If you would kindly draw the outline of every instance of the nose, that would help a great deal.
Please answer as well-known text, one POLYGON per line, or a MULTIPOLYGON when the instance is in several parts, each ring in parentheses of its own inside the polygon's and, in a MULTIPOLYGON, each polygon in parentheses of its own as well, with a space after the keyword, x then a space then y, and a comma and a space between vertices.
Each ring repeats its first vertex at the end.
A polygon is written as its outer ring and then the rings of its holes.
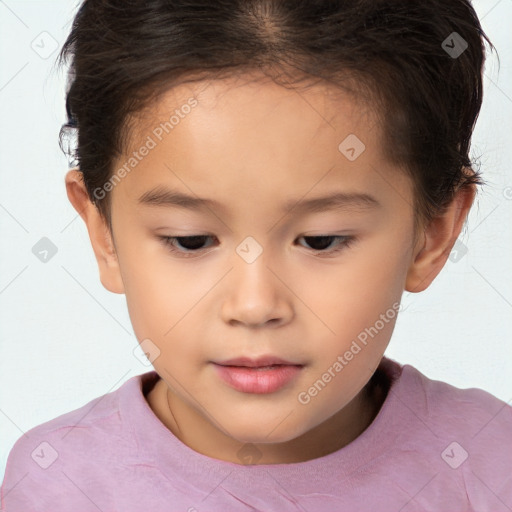
POLYGON ((241 325, 251 328, 256 328, 266 326, 278 327, 290 321, 294 313, 292 300, 293 294, 286 285, 283 279, 276 270, 268 267, 266 259, 262 255, 250 264, 242 260, 236 261, 232 270, 228 275, 224 283, 225 300, 222 306, 222 314, 224 322, 234 325, 241 325))

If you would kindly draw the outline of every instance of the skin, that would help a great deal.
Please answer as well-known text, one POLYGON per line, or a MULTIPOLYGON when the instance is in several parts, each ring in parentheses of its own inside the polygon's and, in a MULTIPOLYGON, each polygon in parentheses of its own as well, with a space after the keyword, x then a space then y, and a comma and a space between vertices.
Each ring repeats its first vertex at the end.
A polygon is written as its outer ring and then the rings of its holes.
MULTIPOLYGON (((299 403, 298 394, 309 389, 351 344, 356 337, 401 299, 404 290, 416 293, 426 289, 442 269, 463 226, 476 192, 474 187, 460 190, 446 212, 425 227, 414 244, 412 181, 383 157, 381 129, 367 109, 329 86, 316 85, 307 90, 288 90, 269 80, 243 80, 234 78, 179 86, 167 93, 135 122, 125 154, 116 161, 115 170, 143 144, 150 132, 193 95, 199 102, 112 190, 112 234, 89 197, 77 169, 67 172, 65 183, 69 200, 85 222, 99 267, 101 283, 111 292, 125 294, 133 328, 139 342, 149 337, 161 352, 152 364, 161 378, 146 398, 155 415, 187 446, 206 456, 241 464, 237 451, 251 442, 261 454, 257 464, 293 463, 312 459, 334 452, 356 439, 374 419, 385 398, 385 392, 364 393, 364 388, 378 365, 389 342, 396 319, 391 320, 308 404, 299 403), (211 362, 242 356, 256 357, 269 354, 305 365, 294 381, 270 395, 236 391, 220 380, 211 362), (282 212, 283 204, 325 195, 335 191, 365 192, 375 197, 382 206, 373 210, 346 209, 297 215, 294 209, 282 212), (174 207, 137 205, 137 197, 159 183, 188 194, 213 199, 223 206, 190 211, 174 207), (302 236, 355 234, 359 240, 329 257, 318 256, 302 236), (201 234, 213 236, 203 242, 204 250, 189 258, 171 252, 157 236, 189 236, 201 234), (337 148, 348 134, 356 134, 367 148, 355 161, 349 161, 337 148), (255 239, 264 251, 249 265, 235 250, 248 235, 255 239)), ((335 240, 322 246, 333 249, 340 244, 335 240)))

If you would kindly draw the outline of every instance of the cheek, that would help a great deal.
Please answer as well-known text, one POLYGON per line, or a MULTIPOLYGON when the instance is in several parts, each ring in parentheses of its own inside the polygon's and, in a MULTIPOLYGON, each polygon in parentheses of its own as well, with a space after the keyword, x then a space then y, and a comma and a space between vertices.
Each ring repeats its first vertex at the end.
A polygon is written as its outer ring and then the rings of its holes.
POLYGON ((168 272, 164 273, 140 252, 134 250, 125 254, 121 259, 126 301, 130 319, 136 336, 139 341, 149 337, 159 348, 172 332, 172 328, 185 313, 184 309, 184 300, 181 293, 176 291, 183 288, 179 282, 168 272))
POLYGON ((139 343, 148 338, 160 351, 159 359, 152 361, 157 371, 164 367, 175 373, 180 370, 176 365, 176 361, 200 361, 204 356, 202 352, 202 342, 204 338, 198 330, 197 311, 200 311, 201 301, 219 278, 215 273, 208 273, 203 280, 197 280, 197 271, 183 271, 184 265, 172 264, 164 250, 145 250, 139 246, 140 250, 127 252, 122 260, 127 307, 134 332, 139 343))
POLYGON ((355 372, 353 376, 357 382, 357 374, 377 365, 392 335, 403 290, 403 282, 407 267, 407 255, 404 250, 405 241, 396 236, 392 237, 382 234, 367 242, 364 247, 346 259, 315 274, 315 279, 309 281, 309 285, 303 284, 302 296, 307 297, 307 305, 323 322, 317 322, 318 328, 315 337, 320 348, 318 355, 325 368, 316 368, 320 373, 336 361, 337 356, 348 352, 347 357, 351 359, 344 374, 355 372))
POLYGON ((337 335, 353 335, 365 327, 372 324, 401 297, 403 290, 403 283, 406 270, 406 259, 391 244, 375 242, 341 259, 335 264, 322 266, 317 265, 312 274, 296 273, 304 276, 294 287, 294 292, 301 297, 315 315, 325 323, 324 327, 318 326, 325 331, 334 331, 337 335))

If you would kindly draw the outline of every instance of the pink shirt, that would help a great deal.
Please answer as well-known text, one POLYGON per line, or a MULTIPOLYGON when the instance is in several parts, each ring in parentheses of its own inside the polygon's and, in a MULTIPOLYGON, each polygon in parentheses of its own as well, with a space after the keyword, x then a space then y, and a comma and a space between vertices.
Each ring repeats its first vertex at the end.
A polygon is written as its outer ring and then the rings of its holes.
POLYGON ((9 455, 1 491, 1 511, 6 512, 50 511, 55 512, 132 512, 136 511, 229 512, 267 511, 286 512, 372 511, 381 512, 436 512, 445 511, 512 512, 512 407, 481 389, 459 389, 441 381, 431 380, 410 365, 402 365, 385 357, 381 364, 392 380, 392 386, 376 418, 362 434, 347 446, 326 456, 300 463, 271 465, 243 465, 214 459, 194 451, 174 436, 152 412, 144 397, 159 377, 154 371, 131 378, 117 390, 97 398, 80 408, 35 427, 17 441, 9 455))

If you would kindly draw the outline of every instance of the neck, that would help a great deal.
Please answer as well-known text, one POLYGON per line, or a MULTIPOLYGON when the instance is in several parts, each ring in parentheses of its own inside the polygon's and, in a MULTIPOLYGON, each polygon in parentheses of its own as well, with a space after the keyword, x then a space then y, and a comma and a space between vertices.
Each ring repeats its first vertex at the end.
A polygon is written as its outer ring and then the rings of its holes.
MULTIPOLYGON (((361 435, 376 417, 387 395, 389 384, 384 374, 378 369, 367 384, 353 400, 327 420, 301 435, 284 443, 267 443, 253 444, 262 456, 257 460, 257 464, 274 464, 303 462, 327 455, 344 447, 361 435)), ((226 461, 241 464, 237 452, 246 444, 228 436, 196 411, 183 404, 171 391, 163 379, 159 380, 147 396, 147 400, 154 413, 162 422, 183 444, 204 455, 226 461)))

